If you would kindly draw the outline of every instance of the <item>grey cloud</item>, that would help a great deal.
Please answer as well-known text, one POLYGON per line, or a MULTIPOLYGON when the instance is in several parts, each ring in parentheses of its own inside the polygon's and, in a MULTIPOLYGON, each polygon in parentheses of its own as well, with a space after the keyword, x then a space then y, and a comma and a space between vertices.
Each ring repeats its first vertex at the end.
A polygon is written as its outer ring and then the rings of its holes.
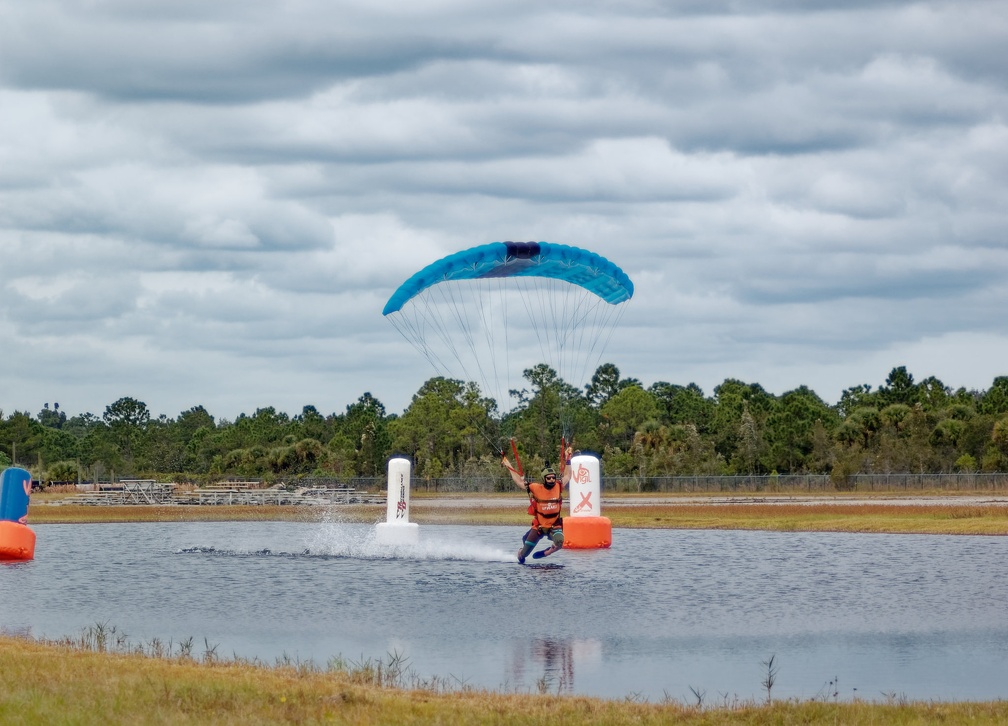
POLYGON ((106 280, 77 279, 54 294, 41 275, 33 285, 16 285, 9 283, 4 288, 4 301, 0 309, 0 314, 13 326, 17 334, 29 337, 36 335, 74 336, 83 335, 102 335, 102 328, 108 320, 119 318, 132 312, 136 305, 137 286, 135 280, 121 277, 111 284, 106 280))
POLYGON ((421 66, 435 59, 483 58, 498 55, 495 20, 509 15, 490 3, 457 3, 415 12, 404 8, 350 3, 248 4, 217 3, 200 7, 175 3, 158 8, 110 2, 87 10, 73 3, 40 2, 20 11, 0 37, 0 78, 18 87, 83 90, 121 101, 184 100, 209 104, 246 102, 268 98, 289 98, 309 95, 341 79, 375 77, 421 66))
POLYGON ((786 274, 779 274, 762 282, 756 274, 739 285, 740 299, 751 304, 776 304, 790 302, 819 303, 848 298, 864 298, 882 301, 901 300, 937 300, 955 298, 965 293, 999 283, 1004 279, 998 270, 961 271, 932 270, 926 272, 910 269, 904 271, 894 270, 887 273, 874 269, 864 269, 849 273, 839 280, 835 271, 829 269, 829 260, 811 261, 809 267, 786 274))
POLYGON ((962 383, 981 385, 1007 351, 1004 187, 1008 179, 1008 97, 1000 67, 1008 29, 998 3, 693 2, 440 3, 435 6, 370 3, 107 2, 92 4, 0 1, 0 250, 6 297, 0 319, 11 342, 45 363, 0 372, 0 386, 15 393, 5 409, 59 385, 104 404, 134 394, 170 413, 203 402, 227 416, 262 405, 315 404, 337 411, 367 389, 404 405, 429 372, 379 315, 387 295, 410 273, 450 251, 498 239, 546 239, 594 249, 622 265, 638 286, 611 354, 626 375, 705 384, 733 375, 791 387, 805 381, 833 389, 876 378, 887 356, 932 356, 948 344, 962 345, 962 383), (58 344, 69 339, 89 360, 75 366, 58 344))

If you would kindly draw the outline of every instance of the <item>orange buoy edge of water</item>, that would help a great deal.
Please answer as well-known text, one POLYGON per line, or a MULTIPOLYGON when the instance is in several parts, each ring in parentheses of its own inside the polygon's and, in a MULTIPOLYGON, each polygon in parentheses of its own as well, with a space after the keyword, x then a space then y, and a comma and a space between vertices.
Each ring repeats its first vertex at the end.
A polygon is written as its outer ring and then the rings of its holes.
POLYGON ((575 517, 565 517, 563 521, 564 543, 564 548, 579 549, 589 549, 610 548, 612 541, 612 526, 609 518, 601 516, 579 516, 575 517))
POLYGON ((20 523, 0 520, 0 561, 15 561, 30 560, 34 558, 36 538, 35 532, 25 525, 20 523))

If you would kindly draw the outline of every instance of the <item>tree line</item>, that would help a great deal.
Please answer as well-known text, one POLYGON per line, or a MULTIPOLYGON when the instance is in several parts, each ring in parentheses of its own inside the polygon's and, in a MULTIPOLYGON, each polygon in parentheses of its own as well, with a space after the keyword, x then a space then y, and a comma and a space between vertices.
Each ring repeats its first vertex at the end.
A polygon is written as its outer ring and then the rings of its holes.
POLYGON ((282 482, 310 476, 349 480, 382 475, 391 454, 408 455, 418 478, 489 476, 506 480, 499 467, 500 453, 514 436, 527 470, 555 462, 564 426, 574 431, 574 448, 599 453, 607 476, 653 476, 827 473, 838 483, 858 473, 1008 472, 1008 376, 997 377, 987 391, 952 389, 933 376, 917 383, 904 365, 893 369, 882 386, 857 385, 844 390, 837 404, 828 404, 806 385, 777 396, 756 384, 728 378, 707 395, 699 386, 658 382, 646 387, 611 364, 600 366, 582 391, 564 381, 544 363, 524 372, 527 388, 515 392, 519 405, 505 414, 474 383, 439 377, 424 382, 402 414, 391 414, 368 392, 340 413, 323 414, 310 404, 293 417, 268 406, 230 420, 216 418, 201 405, 182 412, 175 418, 153 417, 144 402, 127 396, 107 405, 101 416, 89 413, 71 415, 47 402, 37 414, 0 412, 0 466, 25 465, 42 482, 65 482, 116 477, 201 482, 238 477, 282 482))

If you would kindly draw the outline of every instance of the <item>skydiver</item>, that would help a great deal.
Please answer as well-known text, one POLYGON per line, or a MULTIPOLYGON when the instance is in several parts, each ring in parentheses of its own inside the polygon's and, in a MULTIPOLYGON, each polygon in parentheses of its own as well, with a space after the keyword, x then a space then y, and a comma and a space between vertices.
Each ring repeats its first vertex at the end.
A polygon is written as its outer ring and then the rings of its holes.
POLYGON ((532 525, 523 538, 523 545, 517 553, 518 563, 523 564, 538 542, 545 535, 552 541, 553 545, 532 555, 536 559, 550 555, 563 547, 564 540, 562 515, 563 488, 568 486, 571 476, 570 458, 573 453, 571 447, 566 447, 564 454, 565 464, 562 468, 561 481, 558 483, 557 472, 548 466, 541 471, 542 482, 527 482, 524 476, 516 470, 506 456, 502 454, 502 465, 506 467, 516 485, 527 492, 530 502, 528 511, 533 517, 532 525))

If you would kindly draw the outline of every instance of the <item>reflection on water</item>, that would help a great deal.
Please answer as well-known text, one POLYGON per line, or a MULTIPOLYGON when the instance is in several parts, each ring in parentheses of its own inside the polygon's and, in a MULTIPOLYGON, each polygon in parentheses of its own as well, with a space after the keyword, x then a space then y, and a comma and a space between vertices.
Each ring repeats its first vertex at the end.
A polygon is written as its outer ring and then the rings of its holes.
POLYGON ((810 698, 834 687, 841 698, 879 698, 885 692, 927 699, 974 699, 1008 697, 1003 673, 1008 672, 1008 538, 696 531, 616 530, 612 550, 559 552, 541 568, 521 567, 514 560, 522 528, 421 526, 419 545, 387 546, 375 541, 373 526, 328 523, 184 523, 33 526, 38 536, 35 561, 0 567, 0 629, 49 637, 75 634, 99 622, 114 625, 134 641, 205 639, 223 656, 255 657, 269 663, 283 655, 324 664, 337 654, 353 660, 404 654, 418 676, 444 678, 479 688, 692 700, 693 689, 743 698, 762 697, 763 662, 773 655, 779 667, 774 697, 810 698))
POLYGON ((563 639, 546 637, 533 639, 528 642, 516 640, 512 646, 512 658, 510 670, 511 682, 519 684, 533 682, 539 691, 554 693, 573 693, 575 689, 575 670, 597 665, 601 663, 602 644, 598 641, 590 639, 563 639))
MULTIPOLYGON (((574 683, 574 667, 573 642, 546 638, 533 640, 531 644, 532 660, 543 667, 543 684, 557 683, 557 690, 563 694, 572 691, 574 683)), ((524 679, 516 679, 520 682, 524 679)))

